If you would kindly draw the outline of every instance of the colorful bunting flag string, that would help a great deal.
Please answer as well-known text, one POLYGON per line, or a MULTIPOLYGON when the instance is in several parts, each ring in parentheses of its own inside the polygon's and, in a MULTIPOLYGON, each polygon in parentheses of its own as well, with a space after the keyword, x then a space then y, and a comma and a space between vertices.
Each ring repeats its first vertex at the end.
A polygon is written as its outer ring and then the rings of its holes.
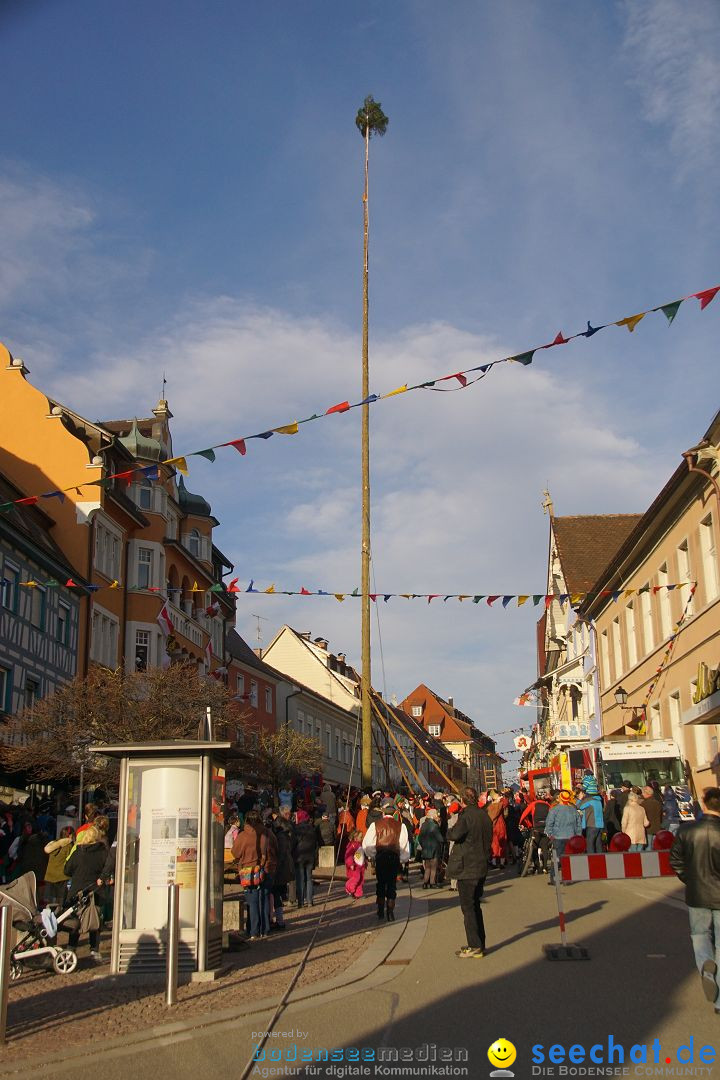
MULTIPOLYGON (((412 385, 406 383, 384 394, 373 394, 355 403, 346 400, 305 418, 285 423, 255 434, 239 437, 208 447, 163 460, 161 464, 175 468, 185 476, 189 475, 188 458, 198 456, 213 463, 216 459, 215 450, 232 447, 245 457, 247 450, 247 442, 254 439, 267 440, 275 434, 292 435, 298 434, 301 425, 417 390, 431 390, 445 392, 467 389, 485 377, 493 367, 505 363, 515 363, 525 366, 531 365, 536 352, 567 344, 579 338, 589 338, 610 326, 625 327, 631 334, 646 315, 661 311, 671 326, 681 305, 687 300, 698 299, 701 312, 710 304, 720 289, 719 285, 614 321, 593 326, 587 321, 587 329, 565 337, 560 330, 552 341, 520 353, 412 385), (439 386, 446 382, 455 385, 439 386)), ((130 484, 138 475, 150 480, 159 480, 158 465, 133 468, 101 479, 73 485, 63 489, 25 497, 0 504, 0 512, 8 512, 13 506, 34 505, 41 498, 58 497, 62 502, 65 492, 78 491, 88 487, 108 485, 119 479, 130 484)))
POLYGON ((694 595, 697 587, 697 583, 692 583, 687 600, 680 618, 672 634, 669 639, 661 661, 656 671, 654 679, 649 686, 644 700, 641 707, 644 714, 653 691, 662 673, 667 666, 674 650, 676 640, 680 633, 688 616, 694 595))
MULTIPOLYGON (((692 584, 684 582, 654 586, 647 585, 639 589, 605 590, 594 592, 551 594, 476 594, 469 592, 459 594, 374 592, 368 594, 372 603, 385 602, 399 598, 407 600, 423 600, 430 604, 435 600, 464 602, 468 600, 477 605, 484 601, 487 606, 495 610, 506 609, 515 601, 514 606, 519 608, 531 601, 534 608, 542 604, 546 610, 555 601, 564 609, 568 606, 575 609, 591 597, 610 597, 615 604, 622 598, 628 598, 649 592, 655 594, 663 588, 669 592, 692 584), (502 601, 498 607, 494 607, 496 601, 502 601)), ((136 586, 123 586, 116 580, 107 585, 87 584, 77 584, 70 578, 66 582, 29 580, 17 582, 20 587, 63 587, 94 591, 105 589, 125 588, 130 592, 153 592, 171 595, 207 593, 248 594, 274 596, 333 597, 339 602, 344 602, 346 598, 357 599, 363 596, 357 587, 352 592, 320 589, 311 590, 304 586, 294 590, 279 590, 274 583, 264 588, 255 588, 255 579, 251 579, 247 586, 238 584, 239 578, 233 578, 228 585, 217 583, 204 589, 195 580, 191 586, 140 587, 136 586)), ((693 583, 691 593, 696 589, 693 583)))

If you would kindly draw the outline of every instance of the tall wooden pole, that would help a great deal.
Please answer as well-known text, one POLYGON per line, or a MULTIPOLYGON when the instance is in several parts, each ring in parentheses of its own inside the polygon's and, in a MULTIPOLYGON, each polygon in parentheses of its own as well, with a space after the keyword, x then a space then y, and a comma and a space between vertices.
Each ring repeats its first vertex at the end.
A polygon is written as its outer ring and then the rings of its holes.
MULTIPOLYGON (((362 618, 361 633, 362 672, 361 683, 362 733, 362 787, 372 785, 372 723, 371 700, 371 630, 369 590, 370 586, 370 486, 369 463, 369 405, 365 403, 362 407, 362 544, 361 567, 362 618)), ((369 298, 368 276, 369 264, 369 160, 370 124, 368 115, 365 133, 365 177, 363 201, 364 215, 363 306, 362 353, 362 401, 369 397, 369 353, 368 344, 369 298)))

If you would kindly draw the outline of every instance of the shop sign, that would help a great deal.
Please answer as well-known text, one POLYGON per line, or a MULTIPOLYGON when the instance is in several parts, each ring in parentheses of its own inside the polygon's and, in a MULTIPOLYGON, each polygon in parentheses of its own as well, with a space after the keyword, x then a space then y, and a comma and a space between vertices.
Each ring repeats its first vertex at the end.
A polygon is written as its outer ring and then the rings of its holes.
POLYGON ((710 668, 705 663, 699 662, 698 667, 696 689, 692 698, 693 704, 698 704, 711 696, 720 689, 720 665, 714 669, 710 668))
POLYGON ((633 758, 649 758, 678 757, 678 752, 673 739, 636 739, 628 742, 618 741, 601 743, 599 748, 602 754, 603 761, 619 760, 633 758))

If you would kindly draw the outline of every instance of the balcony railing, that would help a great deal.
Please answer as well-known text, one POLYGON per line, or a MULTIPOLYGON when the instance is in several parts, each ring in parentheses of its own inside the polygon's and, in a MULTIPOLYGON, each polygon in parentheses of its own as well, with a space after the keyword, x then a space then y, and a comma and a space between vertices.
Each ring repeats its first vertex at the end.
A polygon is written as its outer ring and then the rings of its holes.
POLYGON ((168 607, 175 631, 202 649, 204 643, 203 636, 203 628, 199 622, 173 602, 169 600, 168 607))

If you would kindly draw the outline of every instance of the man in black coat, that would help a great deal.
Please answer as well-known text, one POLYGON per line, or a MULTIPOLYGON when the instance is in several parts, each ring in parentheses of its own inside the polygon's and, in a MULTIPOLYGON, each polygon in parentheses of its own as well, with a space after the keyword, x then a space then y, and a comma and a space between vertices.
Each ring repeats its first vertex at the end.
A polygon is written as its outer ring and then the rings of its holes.
POLYGON ((717 977, 720 964, 720 788, 710 787, 703 792, 704 818, 680 828, 671 849, 670 858, 671 866, 685 886, 685 899, 688 906, 691 938, 697 967, 700 972, 705 995, 715 1006, 715 1012, 720 1013, 717 1003, 720 992, 717 977))
POLYGON ((467 944, 456 954, 461 958, 483 958, 486 943, 484 921, 480 906, 490 856, 493 829, 489 816, 485 810, 478 807, 478 795, 475 789, 467 787, 464 794, 463 808, 455 825, 448 830, 447 838, 454 842, 447 868, 447 876, 457 880, 457 887, 465 925, 467 944))

